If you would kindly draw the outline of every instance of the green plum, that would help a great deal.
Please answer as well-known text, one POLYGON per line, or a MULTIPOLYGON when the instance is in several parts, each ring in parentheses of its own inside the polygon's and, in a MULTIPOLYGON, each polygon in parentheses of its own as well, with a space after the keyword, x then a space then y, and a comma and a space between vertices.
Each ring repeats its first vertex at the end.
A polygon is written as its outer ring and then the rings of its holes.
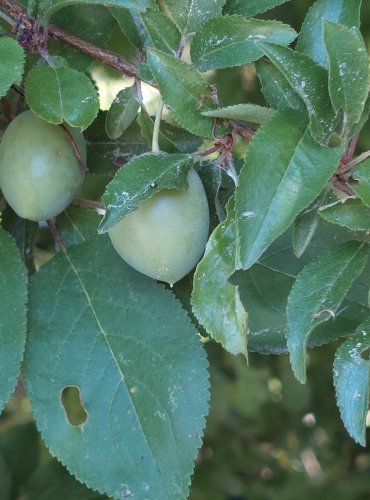
MULTIPOLYGON (((70 204, 83 182, 85 175, 80 169, 79 162, 73 147, 66 133, 60 126, 51 124, 40 118, 30 111, 25 111, 17 116, 6 129, 0 144, 0 187, 7 202, 20 217, 34 221, 47 220, 59 214, 70 204)), ((86 162, 86 146, 84 138, 80 131, 68 127, 78 148, 82 160, 86 162)))
POLYGON ((189 186, 187 190, 170 189, 161 191, 141 204, 137 209, 120 220, 114 227, 109 230, 109 235, 114 247, 118 253, 126 262, 137 270, 155 279, 166 282, 172 285, 188 274, 197 263, 202 255, 208 238, 209 228, 209 208, 203 185, 198 175, 194 169, 190 169, 187 178, 189 186))

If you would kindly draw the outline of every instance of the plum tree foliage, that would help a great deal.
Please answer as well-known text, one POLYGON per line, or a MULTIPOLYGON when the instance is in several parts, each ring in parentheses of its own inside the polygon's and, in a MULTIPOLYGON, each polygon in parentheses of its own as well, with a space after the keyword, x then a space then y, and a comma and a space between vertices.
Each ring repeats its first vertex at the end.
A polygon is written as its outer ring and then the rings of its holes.
MULTIPOLYGON (((0 261, 0 406, 3 411, 19 379, 32 407, 36 425, 46 446, 79 482, 70 477, 71 487, 100 497, 173 500, 187 498, 197 452, 202 444, 210 387, 204 340, 212 340, 247 363, 248 351, 264 354, 288 353, 295 378, 304 384, 309 348, 335 341, 340 344, 332 361, 337 404, 345 429, 358 444, 365 445, 366 418, 369 404, 370 361, 364 354, 370 347, 369 279, 370 152, 361 150, 358 139, 370 115, 370 61, 360 29, 361 0, 316 0, 308 12, 299 33, 267 12, 289 0, 240 1, 236 0, 113 0, 109 4, 95 0, 0 0, 0 180, 1 196, 0 261), (255 102, 222 102, 221 91, 212 79, 217 71, 247 65, 261 91, 255 102), (99 103, 97 68, 112 67, 124 83, 107 111, 99 103), (147 91, 157 103, 154 113, 147 91)), ((3 486, 10 499, 11 480, 5 467, 3 486)), ((33 492, 41 470, 24 490, 33 492)))

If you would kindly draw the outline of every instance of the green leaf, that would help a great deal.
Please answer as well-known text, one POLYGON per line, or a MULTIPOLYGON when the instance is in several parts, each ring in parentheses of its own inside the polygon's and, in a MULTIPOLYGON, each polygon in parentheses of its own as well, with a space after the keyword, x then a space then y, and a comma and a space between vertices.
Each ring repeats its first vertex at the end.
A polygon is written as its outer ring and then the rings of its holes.
POLYGON ((212 134, 212 120, 202 115, 202 111, 215 109, 215 105, 212 99, 212 88, 193 67, 173 57, 153 49, 148 51, 147 55, 149 66, 157 82, 164 102, 169 108, 175 120, 184 128, 193 133, 202 137, 210 137, 212 134))
POLYGON ((263 13, 290 0, 248 0, 247 2, 244 0, 227 0, 224 11, 229 14, 237 14, 248 17, 252 17, 258 14, 263 13))
POLYGON ((180 46, 181 35, 175 24, 171 20, 171 19, 159 11, 150 10, 143 14, 142 17, 143 21, 155 48, 161 51, 175 56, 180 46))
POLYGON ((219 198, 219 192, 221 187, 222 179, 221 169, 217 162, 202 162, 200 166, 197 167, 197 171, 202 181, 202 183, 205 189, 208 201, 210 213, 210 230, 213 231, 219 223, 225 219, 226 217, 225 211, 221 205, 219 198))
POLYGON ((260 125, 265 123, 274 116, 276 111, 274 109, 268 108, 254 104, 248 104, 238 104, 222 108, 212 111, 208 111, 201 113, 205 116, 216 117, 227 119, 230 119, 244 121, 251 124, 256 125, 260 125))
POLYGON ((355 31, 336 23, 326 22, 324 28, 324 40, 326 49, 328 56, 329 90, 331 101, 336 112, 342 110, 344 114, 344 123, 357 123, 360 119, 369 93, 370 79, 369 61, 364 42, 359 31, 355 31))
MULTIPOLYGON (((182 128, 174 126, 163 121, 161 121, 159 133, 159 144, 160 150, 170 153, 175 153, 179 152, 184 153, 192 153, 198 149, 202 143, 201 139, 182 128)), ((142 135, 146 141, 147 147, 151 149, 154 126, 154 118, 149 115, 142 109, 137 119, 140 126, 142 135)))
POLYGON ((208 395, 208 378, 206 357, 196 331, 182 307, 169 290, 126 265, 113 249, 108 237, 100 237, 95 240, 70 248, 66 254, 60 253, 37 273, 31 283, 29 324, 30 331, 25 364, 25 382, 37 425, 47 446, 78 480, 90 487, 115 498, 128 497, 170 500, 187 497, 189 483, 205 423, 208 395), (88 417, 85 423, 73 426, 67 418, 61 399, 62 390, 72 386, 78 388, 88 417))
POLYGON ((184 35, 196 31, 208 20, 221 15, 225 0, 212 0, 211 2, 208 0, 165 0, 165 3, 181 33, 184 35))
POLYGON ((364 244, 356 242, 349 242, 326 252, 313 262, 307 265, 299 274, 293 286, 288 300, 287 311, 288 323, 287 340, 293 372, 300 382, 304 383, 306 379, 305 366, 305 351, 308 337, 315 325, 327 321, 335 315, 353 281, 360 275, 364 268, 368 259, 368 249, 364 244))
POLYGON ((99 175, 108 175, 113 176, 116 172, 118 167, 130 160, 133 157, 142 154, 147 151, 147 146, 141 134, 138 124, 134 121, 121 137, 115 140, 111 139, 107 136, 105 131, 106 113, 100 112, 97 118, 87 130, 85 134, 87 145, 87 162, 90 172, 99 175))
POLYGON ((11 500, 12 480, 8 467, 4 459, 0 453, 0 475, 1 479, 0 486, 0 498, 3 500, 11 500))
POLYGON ((83 243, 96 237, 98 227, 102 217, 94 210, 71 205, 56 218, 56 225, 66 247, 83 243))
MULTIPOLYGON (((38 5, 38 15, 43 18, 47 20, 57 11, 62 8, 75 4, 77 0, 39 0, 38 5)), ((109 6, 116 6, 134 10, 141 12, 145 11, 148 8, 156 8, 155 0, 110 0, 109 6)), ((79 4, 91 5, 95 5, 104 4, 103 0, 78 0, 79 4)))
POLYGON ((34 113, 53 124, 60 124, 65 122, 74 127, 79 127, 83 130, 87 128, 96 117, 99 109, 99 101, 97 92, 93 84, 85 74, 66 66, 39 66, 32 69, 28 74, 25 84, 25 94, 27 102, 34 113))
POLYGON ((257 74, 261 83, 263 94, 270 105, 276 110, 285 109, 293 109, 301 111, 305 111, 306 109, 304 102, 302 100, 293 89, 285 77, 278 68, 264 58, 256 62, 256 66, 257 74))
POLYGON ((351 188, 361 199, 369 208, 370 206, 370 160, 366 160, 357 166, 352 174, 353 179, 360 183, 352 183, 351 188))
POLYGON ((228 203, 228 216, 213 232, 207 244, 204 256, 197 266, 194 276, 194 286, 191 300, 194 314, 210 336, 222 344, 225 349, 233 354, 243 353, 247 357, 247 314, 241 302, 238 287, 230 284, 228 280, 235 268, 237 237, 234 206, 234 199, 228 203))
MULTIPOLYGON (((343 228, 338 228, 321 220, 310 244, 300 259, 295 257, 292 246, 292 232, 291 228, 275 241, 252 268, 246 271, 237 271, 229 281, 238 286, 241 299, 245 309, 248 313, 248 350, 258 352, 262 354, 276 354, 288 352, 286 335, 287 325, 286 309, 289 293, 297 275, 305 266, 322 254, 324 250, 353 239, 353 233, 343 228)), ((370 277, 370 269, 366 269, 362 275, 357 279, 340 309, 336 314, 335 320, 317 325, 308 338, 307 348, 328 343, 349 332, 354 330, 362 319, 367 317, 370 311, 367 306, 367 294, 370 277)))
POLYGON ((370 230, 370 208, 359 199, 348 198, 344 200, 340 200, 320 208, 319 215, 327 221, 331 223, 346 227, 355 231, 361 230, 366 231, 370 230))
MULTIPOLYGON (((1 432, 0 437, 0 445, 1 455, 5 460, 12 477, 12 483, 13 489, 11 498, 17 498, 37 466, 41 455, 40 436, 33 421, 19 425, 15 425, 1 432)), ((0 485, 3 481, 3 476, 0 475, 1 480, 0 485)), ((2 495, 0 498, 3 500, 2 495)))
POLYGON ((0 258, 1 262, 0 273, 0 338, 1 342, 0 347, 0 376, 1 380, 0 401, 0 414, 15 387, 18 376, 23 355, 26 337, 26 314, 27 292, 27 278, 23 264, 16 246, 11 237, 4 230, 0 229, 0 258))
POLYGON ((262 57, 263 53, 260 49, 257 42, 263 40, 273 43, 287 45, 293 41, 297 35, 295 31, 289 26, 279 22, 253 19, 246 19, 240 16, 235 15, 233 16, 225 16, 213 19, 204 24, 196 33, 191 44, 191 57, 193 62, 201 72, 211 69, 224 68, 242 65, 256 60, 262 57))
MULTIPOLYGON (((110 41, 111 36, 116 24, 109 11, 105 6, 101 5, 78 4, 69 5, 67 9, 62 9, 53 16, 53 24, 70 32, 82 39, 90 42, 102 48, 106 48, 110 41)), ((94 59, 81 51, 65 43, 53 39, 49 36, 48 41, 48 49, 50 53, 60 55, 67 61, 68 65, 79 71, 87 71, 94 61, 94 59)))
POLYGON ((366 420, 369 404, 369 390, 370 364, 369 360, 362 357, 363 353, 370 348, 370 320, 366 319, 356 330, 355 334, 348 340, 339 347, 336 353, 334 363, 334 384, 336 389, 337 401, 340 410, 341 416, 347 430, 353 439, 364 447, 366 444, 366 420))
POLYGON ((245 269, 251 267, 272 242, 289 227, 297 215, 318 196, 338 165, 341 151, 322 147, 313 140, 300 113, 286 110, 278 113, 265 125, 259 129, 250 143, 245 164, 241 172, 239 183, 236 189, 236 210, 240 243, 240 266, 245 269))
POLYGON ((88 489, 71 475, 67 471, 56 459, 52 459, 45 464, 40 465, 25 488, 26 495, 28 500, 64 500, 68 499, 72 500, 108 500, 108 497, 102 496, 95 492, 88 489))
POLYGON ((130 10, 125 8, 119 7, 110 7, 109 10, 118 23, 118 24, 122 31, 126 36, 130 43, 136 48, 140 50, 144 49, 148 46, 150 42, 149 37, 142 20, 139 14, 134 10, 130 10))
POLYGON ((310 117, 310 127, 312 135, 318 143, 324 146, 328 146, 336 124, 335 122, 336 118, 330 100, 328 89, 328 75, 326 71, 311 60, 306 56, 285 47, 260 42, 259 46, 269 58, 274 65, 278 68, 287 80, 293 89, 305 103, 310 117))
POLYGON ((24 51, 17 41, 13 39, 5 37, 0 37, 0 58, 1 62, 0 67, 0 97, 3 97, 7 92, 13 83, 20 83, 22 79, 24 67, 25 57, 24 51))
POLYGON ((292 239, 294 251, 297 258, 301 257, 311 242, 320 221, 320 216, 318 212, 319 208, 325 203, 328 196, 326 189, 319 197, 302 212, 297 217, 294 222, 292 239))
POLYGON ((112 139, 118 139, 131 124, 135 119, 139 110, 140 106, 137 94, 136 84, 134 84, 130 87, 128 87, 120 91, 115 98, 108 112, 105 127, 108 137, 112 139))
POLYGON ((145 154, 132 160, 126 164, 124 168, 118 170, 113 180, 109 183, 103 196, 102 200, 106 206, 106 213, 102 222, 99 228, 99 233, 103 233, 107 231, 126 215, 138 208, 139 204, 153 196, 161 190, 174 188, 179 189, 186 189, 188 186, 186 178, 188 171, 193 164, 193 158, 187 155, 174 154, 170 155, 162 154, 145 154))
POLYGON ((325 48, 324 37, 324 22, 329 21, 342 24, 350 28, 355 27, 359 28, 360 20, 360 11, 362 0, 317 0, 309 11, 302 26, 298 40, 296 50, 308 56, 317 63, 325 68, 327 56, 325 48))

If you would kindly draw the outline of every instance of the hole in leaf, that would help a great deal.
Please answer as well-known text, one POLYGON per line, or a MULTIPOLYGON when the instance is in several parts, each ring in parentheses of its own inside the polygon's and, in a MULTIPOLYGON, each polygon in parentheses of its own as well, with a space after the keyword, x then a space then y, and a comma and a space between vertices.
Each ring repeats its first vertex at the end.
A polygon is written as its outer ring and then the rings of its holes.
POLYGON ((87 419, 88 414, 84 407, 82 402, 81 397, 80 389, 75 386, 66 386, 62 392, 61 397, 61 401, 65 410, 68 420, 73 426, 79 426, 85 423, 87 419))
POLYGON ((370 359, 370 350, 369 348, 367 349, 361 353, 362 360, 363 359, 367 361, 370 359))

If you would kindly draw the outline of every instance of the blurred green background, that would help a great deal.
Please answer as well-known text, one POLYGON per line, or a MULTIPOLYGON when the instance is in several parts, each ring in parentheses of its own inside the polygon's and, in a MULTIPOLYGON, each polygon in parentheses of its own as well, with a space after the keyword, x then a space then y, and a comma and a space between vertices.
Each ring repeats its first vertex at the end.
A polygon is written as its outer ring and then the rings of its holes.
MULTIPOLYGON (((250 354, 248 366, 244 358, 231 356, 215 343, 209 342, 205 344, 209 357, 211 376, 211 409, 207 422, 204 444, 198 456, 190 496, 191 500, 307 500, 314 495, 321 499, 352 500, 370 500, 370 445, 364 449, 350 439, 342 424, 335 401, 335 393, 332 380, 332 363, 335 350, 340 342, 309 351, 308 383, 302 386, 293 378, 287 356, 265 356, 250 354)), ((51 456, 43 446, 32 422, 32 414, 21 383, 0 419, 0 500, 75 500, 104 498, 77 483, 51 456)), ((222 103, 226 105, 244 102, 264 103, 252 64, 242 68, 223 70, 211 73, 209 79, 217 85, 222 103)), ((293 0, 261 17, 277 19, 290 24, 298 31, 312 0, 293 0)), ((362 29, 370 53, 370 2, 366 1, 362 11, 362 29)), ((370 149, 370 127, 368 123, 360 137, 359 150, 370 149)), ((113 36, 111 49, 128 52, 121 36, 113 36)), ((109 78, 113 83, 121 77, 99 67, 101 78, 109 78)), ((72 410, 78 408, 70 393, 70 403, 72 410)))

